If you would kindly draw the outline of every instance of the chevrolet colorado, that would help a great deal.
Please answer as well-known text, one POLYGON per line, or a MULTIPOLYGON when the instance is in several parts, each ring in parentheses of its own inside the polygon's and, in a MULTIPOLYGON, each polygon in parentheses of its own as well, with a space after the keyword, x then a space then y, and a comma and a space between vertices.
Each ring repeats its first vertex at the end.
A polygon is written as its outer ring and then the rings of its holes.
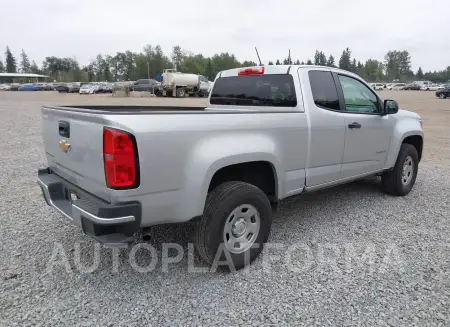
POLYGON ((128 242, 137 231, 156 224, 184 222, 195 219, 197 226, 193 241, 199 254, 207 263, 212 263, 217 252, 237 269, 242 268, 258 256, 268 238, 271 227, 272 211, 280 200, 293 195, 314 191, 373 175, 381 175, 383 189, 392 195, 401 196, 408 194, 414 185, 423 148, 422 120, 417 114, 399 109, 395 100, 383 100, 357 75, 335 68, 315 66, 280 65, 243 68, 222 71, 217 75, 206 108, 97 106, 59 107, 46 106, 42 108, 44 145, 49 167, 38 170, 38 180, 46 202, 100 243, 128 242))

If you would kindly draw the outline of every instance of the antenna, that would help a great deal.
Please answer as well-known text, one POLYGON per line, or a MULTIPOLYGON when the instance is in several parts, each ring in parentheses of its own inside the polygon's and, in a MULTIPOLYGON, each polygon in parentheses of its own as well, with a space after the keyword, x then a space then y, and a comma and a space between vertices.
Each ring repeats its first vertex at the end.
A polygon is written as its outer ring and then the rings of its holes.
POLYGON ((255 50, 259 61, 260 66, 262 66, 261 60, 257 49, 255 46, 255 50))

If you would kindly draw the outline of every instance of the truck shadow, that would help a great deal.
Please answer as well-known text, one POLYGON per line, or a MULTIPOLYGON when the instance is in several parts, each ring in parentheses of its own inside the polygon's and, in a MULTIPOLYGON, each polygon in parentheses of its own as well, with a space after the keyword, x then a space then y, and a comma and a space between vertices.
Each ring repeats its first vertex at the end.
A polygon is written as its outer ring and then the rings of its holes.
MULTIPOLYGON (((356 201, 365 200, 374 204, 379 200, 387 196, 382 192, 380 179, 376 177, 371 177, 365 179, 315 192, 307 194, 302 194, 291 197, 280 202, 278 209, 273 218, 272 234, 270 238, 271 242, 282 242, 283 240, 277 238, 276 229, 290 229, 289 225, 308 224, 313 230, 320 225, 327 224, 327 221, 335 220, 333 216, 327 216, 323 217, 323 212, 332 210, 337 207, 339 212, 348 212, 347 218, 352 219, 351 214, 354 210, 356 201), (316 219, 318 215, 322 219, 316 219)), ((158 250, 160 250, 163 243, 176 243, 181 245, 186 250, 189 243, 193 242, 193 237, 195 223, 191 222, 182 224, 169 224, 152 227, 149 235, 146 239, 150 244, 158 250)))

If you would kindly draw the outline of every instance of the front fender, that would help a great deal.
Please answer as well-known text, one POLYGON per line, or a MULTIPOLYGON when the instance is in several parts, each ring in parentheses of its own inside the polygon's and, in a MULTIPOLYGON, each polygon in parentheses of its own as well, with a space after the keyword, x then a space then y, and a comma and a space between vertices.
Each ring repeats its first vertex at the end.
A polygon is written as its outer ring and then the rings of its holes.
POLYGON ((191 209, 195 216, 201 215, 203 212, 207 194, 210 183, 215 173, 219 170, 225 167, 236 164, 255 161, 265 161, 270 163, 274 169, 277 186, 278 190, 283 189, 281 174, 282 170, 281 165, 278 159, 279 155, 277 146, 273 139, 265 135, 248 132, 245 132, 233 135, 223 135, 211 136, 206 139, 199 140, 190 154, 184 175, 185 177, 184 189, 190 200, 191 209))
POLYGON ((418 119, 414 118, 408 118, 399 120, 396 125, 391 139, 390 149, 386 160, 385 169, 390 169, 394 167, 402 144, 405 139, 410 136, 420 136, 423 138, 424 134, 420 123, 418 119))

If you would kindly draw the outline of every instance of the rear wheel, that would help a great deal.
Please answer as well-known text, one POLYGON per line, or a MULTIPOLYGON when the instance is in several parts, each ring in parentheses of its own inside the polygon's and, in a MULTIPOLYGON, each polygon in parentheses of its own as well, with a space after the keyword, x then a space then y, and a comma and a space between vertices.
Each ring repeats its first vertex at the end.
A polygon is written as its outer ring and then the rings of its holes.
POLYGON ((446 95, 443 93, 442 92, 439 96, 439 98, 444 99, 446 98, 446 95))
POLYGON ((419 163, 417 149, 412 145, 403 143, 401 147, 396 163, 392 171, 382 174, 382 180, 383 188, 387 193, 398 196, 403 196, 408 194, 411 190, 415 183, 418 171, 418 165, 419 163))
POLYGON ((182 87, 178 88, 177 88, 176 92, 176 96, 179 97, 185 97, 186 95, 185 89, 182 87))
POLYGON ((220 267, 230 270, 240 270, 257 258, 268 238, 270 231, 272 219, 272 212, 270 203, 265 193, 255 186, 247 183, 234 181, 224 183, 211 190, 207 197, 204 213, 197 226, 195 237, 195 246, 202 259, 213 266, 220 263, 220 267))

